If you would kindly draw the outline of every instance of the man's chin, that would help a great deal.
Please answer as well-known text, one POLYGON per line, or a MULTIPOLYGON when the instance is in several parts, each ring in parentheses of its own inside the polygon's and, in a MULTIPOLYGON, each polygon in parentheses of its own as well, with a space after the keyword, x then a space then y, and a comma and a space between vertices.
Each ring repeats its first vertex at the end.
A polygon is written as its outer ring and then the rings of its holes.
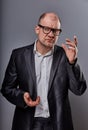
POLYGON ((47 43, 47 46, 51 48, 54 48, 52 47, 56 44, 52 43, 47 43))

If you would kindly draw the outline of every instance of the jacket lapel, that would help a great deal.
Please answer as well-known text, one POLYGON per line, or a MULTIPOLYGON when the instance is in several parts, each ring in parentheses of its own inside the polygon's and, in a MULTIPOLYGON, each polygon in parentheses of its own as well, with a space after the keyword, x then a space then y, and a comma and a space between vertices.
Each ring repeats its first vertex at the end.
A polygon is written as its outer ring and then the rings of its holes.
POLYGON ((53 57, 53 60, 50 74, 49 87, 48 92, 49 92, 52 85, 52 83, 54 79, 54 78, 57 68, 58 67, 62 56, 61 49, 60 47, 55 46, 53 57))
POLYGON ((36 87, 36 79, 35 68, 34 55, 33 53, 34 45, 32 45, 28 48, 27 49, 25 52, 25 57, 26 65, 28 72, 29 76, 32 76, 33 81, 35 84, 36 87))

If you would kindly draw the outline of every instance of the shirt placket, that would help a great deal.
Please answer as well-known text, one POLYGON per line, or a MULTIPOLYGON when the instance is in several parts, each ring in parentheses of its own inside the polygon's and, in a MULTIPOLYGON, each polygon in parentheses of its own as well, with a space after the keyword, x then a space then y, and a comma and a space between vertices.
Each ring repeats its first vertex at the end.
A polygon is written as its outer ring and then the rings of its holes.
POLYGON ((47 64, 46 66, 47 61, 46 63, 47 58, 46 60, 47 57, 43 57, 42 62, 41 75, 42 73, 42 84, 43 82, 42 87, 42 91, 43 93, 42 98, 43 106, 43 110, 44 110, 46 114, 46 118, 48 115, 48 109, 47 96, 47 86, 48 88, 47 83, 46 75, 47 71, 46 73, 47 64))

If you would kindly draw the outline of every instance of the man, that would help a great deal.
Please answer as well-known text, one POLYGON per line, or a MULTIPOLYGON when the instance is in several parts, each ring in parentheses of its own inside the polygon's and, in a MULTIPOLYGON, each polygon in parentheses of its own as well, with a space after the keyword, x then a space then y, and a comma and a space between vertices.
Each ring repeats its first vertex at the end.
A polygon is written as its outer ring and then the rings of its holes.
POLYGON ((66 44, 62 44, 62 47, 57 46, 56 43, 61 32, 61 24, 60 19, 55 13, 49 12, 51 13, 45 13, 41 15, 39 19, 38 24, 35 28, 35 31, 38 37, 34 44, 21 48, 13 50, 8 66, 6 70, 5 77, 3 82, 1 91, 3 95, 7 98, 7 100, 16 105, 16 107, 13 121, 12 130, 73 130, 73 127, 70 106, 68 96, 68 91, 71 90, 74 94, 79 95, 83 94, 86 89, 86 82, 78 64, 77 63, 77 39, 75 35, 73 41, 69 40, 71 39, 66 39, 66 44))

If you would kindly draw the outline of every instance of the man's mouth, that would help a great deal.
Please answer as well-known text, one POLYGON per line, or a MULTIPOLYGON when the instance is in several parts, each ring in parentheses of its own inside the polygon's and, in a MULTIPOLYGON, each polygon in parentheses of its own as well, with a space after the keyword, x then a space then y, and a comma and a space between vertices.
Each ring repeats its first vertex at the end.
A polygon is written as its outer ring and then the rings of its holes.
POLYGON ((53 43, 54 41, 54 39, 47 39, 48 42, 53 43))

